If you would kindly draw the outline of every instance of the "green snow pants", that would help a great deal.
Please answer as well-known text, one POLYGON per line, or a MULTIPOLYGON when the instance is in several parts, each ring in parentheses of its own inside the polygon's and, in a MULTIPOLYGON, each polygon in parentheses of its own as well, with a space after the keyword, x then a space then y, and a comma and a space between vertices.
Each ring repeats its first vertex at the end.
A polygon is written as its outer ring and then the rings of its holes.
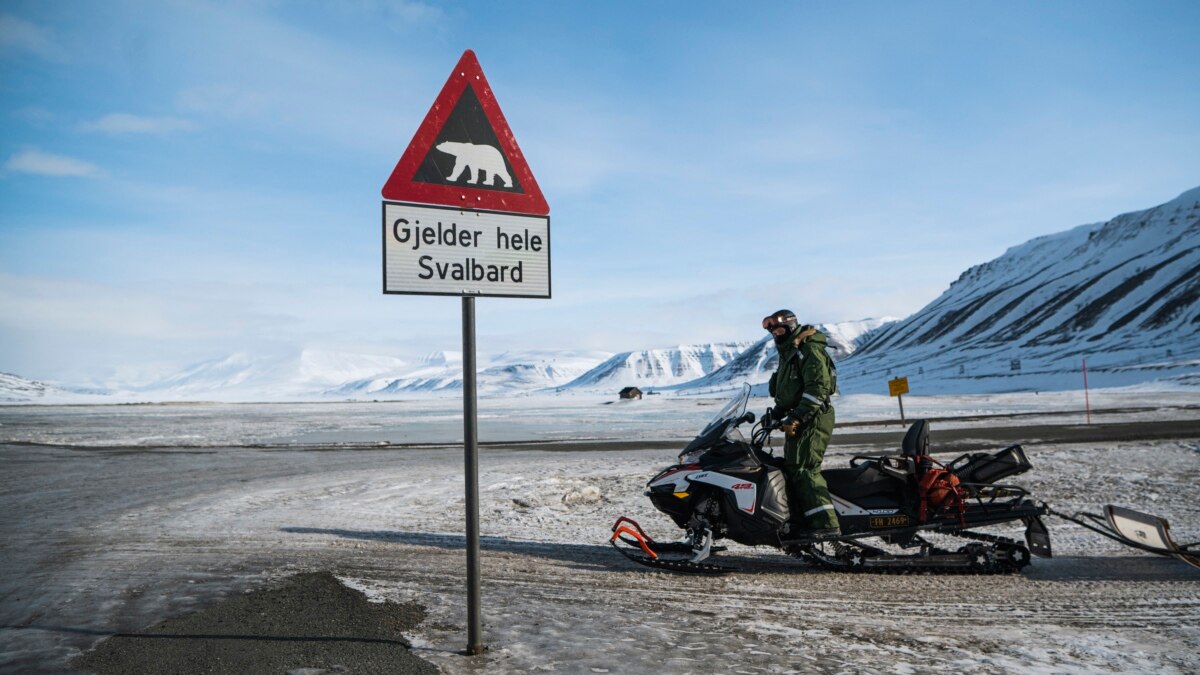
POLYGON ((817 416, 810 425, 803 429, 797 436, 787 438, 784 450, 785 464, 784 468, 790 488, 789 495, 793 523, 801 523, 812 530, 839 527, 838 521, 825 479, 821 474, 821 465, 834 426, 835 414, 833 408, 829 408, 817 416))

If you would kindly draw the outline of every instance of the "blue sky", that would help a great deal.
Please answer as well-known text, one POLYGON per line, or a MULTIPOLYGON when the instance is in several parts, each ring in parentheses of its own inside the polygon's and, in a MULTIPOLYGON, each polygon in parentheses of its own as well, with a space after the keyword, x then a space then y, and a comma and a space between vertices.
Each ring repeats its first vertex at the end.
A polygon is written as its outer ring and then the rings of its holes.
POLYGON ((266 355, 308 347, 410 357, 460 346, 460 305, 456 298, 381 295, 379 191, 464 49, 474 49, 551 208, 553 300, 479 299, 479 351, 583 348, 618 351, 692 342, 757 338, 759 317, 785 305, 812 322, 906 315, 929 303, 965 270, 1031 238, 1165 202, 1200 182, 1200 2, 387 3, 363 2, 3 2, 0 14, 0 371, 69 382, 135 379, 238 351, 266 355))

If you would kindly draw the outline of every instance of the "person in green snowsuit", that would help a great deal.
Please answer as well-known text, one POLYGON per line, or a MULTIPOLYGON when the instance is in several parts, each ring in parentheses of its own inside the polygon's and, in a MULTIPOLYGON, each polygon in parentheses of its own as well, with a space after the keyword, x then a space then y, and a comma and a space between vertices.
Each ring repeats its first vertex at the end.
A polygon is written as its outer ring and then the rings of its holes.
POLYGON ((778 367, 769 382, 769 392, 776 402, 771 413, 774 419, 783 421, 782 427, 787 435, 784 448, 785 470, 789 485, 789 501, 793 524, 805 526, 811 536, 833 536, 840 533, 838 519, 820 468, 834 426, 835 414, 830 399, 836 389, 836 371, 826 351, 827 337, 812 326, 800 325, 791 310, 781 310, 763 319, 763 327, 773 335, 779 357, 778 367))

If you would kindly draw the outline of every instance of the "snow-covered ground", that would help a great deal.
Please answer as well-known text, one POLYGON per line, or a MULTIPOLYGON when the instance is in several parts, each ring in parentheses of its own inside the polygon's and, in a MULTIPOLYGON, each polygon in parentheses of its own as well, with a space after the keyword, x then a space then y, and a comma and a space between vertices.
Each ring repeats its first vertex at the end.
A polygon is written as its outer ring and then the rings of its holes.
MULTIPOLYGON (((462 452, 458 448, 400 446, 404 443, 450 443, 461 437, 461 409, 453 400, 367 404, 0 407, 0 507, 7 517, 0 521, 0 671, 60 671, 71 656, 114 631, 130 631, 295 571, 329 569, 376 599, 418 600, 430 615, 411 637, 419 654, 448 672, 1056 672, 1198 672, 1200 664, 1200 569, 1131 550, 1062 521, 1050 521, 1056 558, 1036 560, 1023 574, 997 577, 848 575, 811 570, 774 551, 733 547, 726 555, 747 571, 719 578, 679 577, 636 567, 605 546, 614 517, 631 514, 661 538, 675 535, 641 494, 646 479, 675 456, 663 449, 563 451, 483 448, 480 460, 484 638, 491 650, 473 659, 456 654, 465 646, 462 452)), ((1091 393, 1091 405, 1110 419, 1197 421, 1195 438, 1091 444, 1035 443, 1026 446, 1035 469, 1017 480, 1060 511, 1095 510, 1109 502, 1168 516, 1178 542, 1200 540, 1200 394, 1115 390, 1091 393)), ((686 438, 721 406, 721 400, 663 396, 622 403, 584 396, 480 401, 481 440, 642 439, 686 438)), ((908 417, 1062 412, 1059 423, 1082 424, 1083 392, 905 399, 908 417)), ((839 420, 866 421, 895 415, 895 399, 848 396, 839 404, 839 420)), ((832 449, 826 466, 843 463, 855 449, 832 449)), ((971 425, 1014 424, 1004 417, 971 425)))

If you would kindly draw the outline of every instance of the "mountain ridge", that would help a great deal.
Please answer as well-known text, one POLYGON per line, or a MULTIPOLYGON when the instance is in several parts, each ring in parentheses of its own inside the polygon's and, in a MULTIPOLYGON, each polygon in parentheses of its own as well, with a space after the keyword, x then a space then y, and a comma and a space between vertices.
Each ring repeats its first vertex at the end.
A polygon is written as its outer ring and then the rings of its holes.
MULTIPOLYGON (((1170 386, 1200 386, 1200 342, 1200 190, 1198 186, 1159 206, 1033 238, 1009 248, 998 258, 967 268, 942 294, 903 320, 886 318, 817 325, 830 337, 831 354, 839 363, 839 386, 844 393, 887 392, 886 378, 908 376, 912 393, 982 393, 1080 388, 1084 359, 1095 386, 1124 386, 1158 379, 1170 386)), ((309 349, 288 355, 260 356, 238 353, 202 362, 150 383, 122 387, 112 392, 43 383, 13 375, 0 376, 0 402, 65 400, 275 400, 391 397, 458 394, 462 386, 462 354, 451 351, 436 352, 411 362, 391 357, 309 349)), ((626 385, 682 394, 713 392, 746 382, 761 386, 774 368, 774 349, 768 336, 758 340, 719 342, 616 353, 581 350, 537 350, 509 352, 478 360, 481 396, 574 392, 613 393, 626 385)))
POLYGON ((842 380, 848 391, 863 389, 859 377, 905 374, 941 391, 977 388, 988 380, 1029 388, 1062 388, 1069 377, 1081 372, 1084 358, 1093 372, 1111 372, 1115 384, 1131 384, 1139 378, 1131 374, 1155 364, 1160 376, 1186 376, 1191 367, 1182 354, 1200 352, 1200 201, 1199 187, 1162 205, 1033 239, 1013 247, 995 259, 967 269, 946 291, 917 312, 872 336, 847 363, 849 377, 842 380))

